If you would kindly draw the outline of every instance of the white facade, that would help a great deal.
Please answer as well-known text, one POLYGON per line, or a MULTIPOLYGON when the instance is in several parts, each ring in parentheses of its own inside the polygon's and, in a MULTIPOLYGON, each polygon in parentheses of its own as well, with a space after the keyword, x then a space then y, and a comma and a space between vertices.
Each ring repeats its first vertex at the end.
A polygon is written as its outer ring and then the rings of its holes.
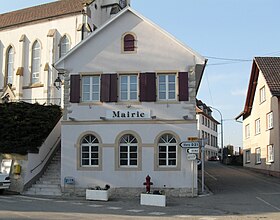
MULTIPOLYGON (((97 0, 84 7, 81 4, 81 9, 78 13, 64 14, 62 9, 60 14, 51 17, 39 18, 34 17, 34 19, 22 24, 14 24, 10 26, 0 27, 0 99, 8 94, 10 102, 20 100, 28 102, 50 103, 62 105, 62 90, 57 90, 53 84, 57 76, 57 72, 51 65, 61 57, 61 50, 63 46, 62 39, 67 38, 67 48, 63 48, 63 54, 76 45, 89 34, 104 23, 113 16, 112 12, 112 8, 118 6, 119 1, 115 0, 108 1, 102 0, 97 0), (37 52, 33 52, 35 44, 38 45, 37 52), (10 84, 10 90, 7 88, 10 84)), ((33 16, 29 13, 31 9, 36 15, 36 7, 17 11, 21 13, 23 18, 27 16, 33 16)), ((17 17, 17 12, 12 13, 17 17)), ((55 4, 50 7, 56 7, 55 4)), ((44 7, 48 7, 47 3, 44 7)), ((47 9, 52 11, 52 8, 47 9)))
MULTIPOLYGON (((120 190, 124 193, 131 189, 138 191, 144 191, 143 183, 147 175, 151 175, 152 188, 164 189, 175 195, 187 195, 191 193, 192 179, 191 162, 186 159, 186 152, 179 147, 179 143, 189 137, 197 135, 195 112, 196 80, 200 80, 202 73, 196 72, 199 65, 204 67, 205 59, 179 42, 171 36, 130 8, 126 9, 77 46, 55 64, 56 69, 65 69, 65 105, 64 120, 62 124, 62 183, 65 176, 74 176, 78 188, 85 188, 89 186, 109 184, 116 191, 120 190), (143 92, 142 85, 149 82, 140 82, 143 74, 156 76, 156 92, 154 101, 140 101, 143 92), (114 101, 101 101, 103 89, 109 89, 101 79, 108 77, 116 76, 116 92, 114 101), (91 78, 99 87, 95 87, 92 83, 92 98, 97 94, 95 101, 86 101, 86 79, 91 78), (135 36, 133 51, 124 52, 125 44, 124 38, 127 34, 135 36), (158 88, 167 88, 159 86, 165 80, 170 80, 167 87, 172 97, 164 99, 158 88), (74 85, 79 86, 78 101, 74 102, 71 96, 74 90, 74 85), (187 100, 179 101, 181 96, 180 92, 182 88, 186 88, 188 95, 187 100), (187 77, 187 83, 179 86, 180 73, 187 77), (97 141, 92 143, 82 142, 89 136, 95 137, 97 141), (122 100, 123 93, 131 95, 127 100, 122 100), (123 83, 128 86, 130 93, 123 89, 123 83), (128 142, 127 136, 134 137, 134 142, 128 142), (80 79, 77 83, 69 80, 75 77, 80 79), (134 98, 133 87, 137 95, 134 98), (122 81, 123 76, 129 81, 122 81), (91 145, 92 155, 88 150, 91 145), (90 154, 91 162, 87 161, 90 154)), ((194 187, 197 188, 197 182, 195 177, 194 187)), ((114 89, 110 83, 110 89, 114 89)), ((197 172, 195 167, 195 176, 197 172)))
POLYGON ((212 112, 210 108, 199 100, 197 103, 196 117, 197 121, 197 128, 199 133, 198 137, 202 139, 207 139, 207 143, 205 145, 205 160, 207 160, 211 158, 212 157, 218 156, 218 150, 219 152, 218 143, 218 137, 217 126, 219 123, 212 116, 212 112))

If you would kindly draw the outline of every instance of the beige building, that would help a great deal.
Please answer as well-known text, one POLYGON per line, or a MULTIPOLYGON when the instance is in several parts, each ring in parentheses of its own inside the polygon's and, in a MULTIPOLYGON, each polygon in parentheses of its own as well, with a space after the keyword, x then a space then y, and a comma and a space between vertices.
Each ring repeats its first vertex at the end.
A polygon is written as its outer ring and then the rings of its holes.
POLYGON ((256 57, 253 62, 244 111, 237 117, 243 117, 243 138, 244 160, 244 167, 252 168, 272 175, 280 176, 280 167, 279 158, 280 154, 279 139, 279 115, 280 107, 279 103, 280 91, 280 57, 256 57))
POLYGON ((130 2, 129 1, 109 0, 61 0, 16 11, 9 12, 0 15, 0 102, 7 101, 15 101, 20 100, 30 102, 62 104, 61 98, 63 89, 59 90, 55 88, 54 82, 57 78, 57 71, 53 68, 52 64, 67 53, 72 48, 84 39, 117 13, 130 2))

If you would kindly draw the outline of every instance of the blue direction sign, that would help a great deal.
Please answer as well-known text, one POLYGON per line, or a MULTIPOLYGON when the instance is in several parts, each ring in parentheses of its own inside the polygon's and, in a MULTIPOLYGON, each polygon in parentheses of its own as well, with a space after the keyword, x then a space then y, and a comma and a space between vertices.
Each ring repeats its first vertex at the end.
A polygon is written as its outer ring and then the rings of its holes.
POLYGON ((198 148, 199 146, 199 142, 197 141, 184 141, 180 143, 180 146, 183 148, 198 148))

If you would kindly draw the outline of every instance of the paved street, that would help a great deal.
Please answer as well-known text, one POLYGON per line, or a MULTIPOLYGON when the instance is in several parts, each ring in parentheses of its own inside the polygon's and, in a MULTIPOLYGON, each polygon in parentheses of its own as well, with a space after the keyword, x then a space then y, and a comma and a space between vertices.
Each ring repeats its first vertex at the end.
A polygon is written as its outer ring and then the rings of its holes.
POLYGON ((208 162, 206 165, 206 171, 205 176, 206 180, 206 184, 213 193, 195 198, 167 198, 167 207, 160 207, 140 206, 138 198, 129 199, 114 199, 108 202, 101 202, 87 201, 83 198, 68 199, 56 198, 39 198, 16 195, 0 195, 0 219, 107 219, 179 219, 197 219, 201 220, 230 219, 280 219, 280 180, 276 178, 265 176, 251 172, 240 167, 234 167, 222 165, 218 162, 208 162))

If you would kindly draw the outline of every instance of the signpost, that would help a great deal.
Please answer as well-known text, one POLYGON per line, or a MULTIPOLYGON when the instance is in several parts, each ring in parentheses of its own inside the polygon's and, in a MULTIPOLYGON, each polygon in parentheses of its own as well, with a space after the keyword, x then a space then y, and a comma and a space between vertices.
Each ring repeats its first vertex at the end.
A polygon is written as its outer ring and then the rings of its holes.
POLYGON ((196 160, 196 155, 194 154, 187 154, 187 160, 192 161, 196 160))
POLYGON ((199 142, 197 141, 184 141, 180 143, 180 146, 183 148, 199 148, 199 142))
POLYGON ((199 152, 199 148, 187 148, 186 151, 187 153, 192 154, 198 154, 199 152))

